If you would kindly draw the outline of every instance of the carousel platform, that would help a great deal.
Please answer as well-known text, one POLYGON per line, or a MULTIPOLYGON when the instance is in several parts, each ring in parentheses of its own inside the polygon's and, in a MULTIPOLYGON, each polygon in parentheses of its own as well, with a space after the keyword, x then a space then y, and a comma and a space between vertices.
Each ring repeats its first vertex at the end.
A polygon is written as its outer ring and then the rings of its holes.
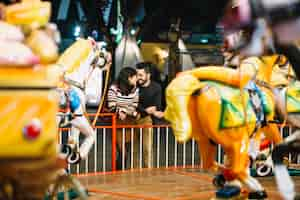
MULTIPOLYGON (((181 168, 169 168, 165 169, 159 168, 161 169, 150 169, 134 170, 115 172, 94 174, 82 175, 78 177, 81 182, 89 191, 90 196, 89 199, 94 200, 102 199, 105 200, 128 200, 132 199, 141 200, 198 200, 208 200, 213 198, 216 190, 212 184, 213 175, 205 173, 199 169, 181 168)), ((259 178, 259 180, 267 190, 268 195, 268 199, 274 200, 281 199, 276 187, 273 177, 268 177, 264 178, 259 178)), ((300 177, 293 177, 298 192, 300 192, 300 177)))

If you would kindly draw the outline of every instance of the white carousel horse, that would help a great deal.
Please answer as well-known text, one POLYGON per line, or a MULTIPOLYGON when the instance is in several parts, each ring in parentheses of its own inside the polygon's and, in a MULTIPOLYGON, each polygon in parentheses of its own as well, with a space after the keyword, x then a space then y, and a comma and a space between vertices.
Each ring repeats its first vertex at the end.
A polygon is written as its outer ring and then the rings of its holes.
MULTIPOLYGON (((95 142, 95 134, 96 134, 87 118, 84 114, 86 110, 86 98, 85 94, 86 88, 86 84, 92 73, 94 69, 98 66, 104 67, 106 65, 105 58, 99 53, 101 50, 99 46, 92 40, 81 40, 74 43, 70 48, 66 50, 65 55, 62 55, 62 59, 57 62, 64 67, 64 82, 67 83, 67 87, 60 90, 61 97, 63 104, 66 104, 69 109, 69 113, 71 118, 68 122, 71 126, 71 133, 69 139, 69 143, 74 144, 79 144, 79 134, 82 133, 85 137, 84 142, 80 145, 78 154, 73 154, 73 156, 69 156, 68 161, 70 163, 78 163, 82 159, 86 159, 90 150, 95 142), (76 59, 77 54, 83 52, 77 52, 83 49, 84 53, 88 52, 82 61, 79 61, 79 65, 75 66, 68 66, 64 65, 66 60, 71 59, 76 59)), ((62 115, 58 115, 58 122, 61 122, 62 119, 62 115)))

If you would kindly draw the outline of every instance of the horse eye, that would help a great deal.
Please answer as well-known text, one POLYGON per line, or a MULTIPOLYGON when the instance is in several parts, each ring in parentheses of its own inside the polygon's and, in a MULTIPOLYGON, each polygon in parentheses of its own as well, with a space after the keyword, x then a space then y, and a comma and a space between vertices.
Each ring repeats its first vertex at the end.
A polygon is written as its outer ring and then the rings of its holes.
POLYGON ((288 69, 288 63, 283 63, 285 64, 278 64, 278 67, 281 69, 288 69))

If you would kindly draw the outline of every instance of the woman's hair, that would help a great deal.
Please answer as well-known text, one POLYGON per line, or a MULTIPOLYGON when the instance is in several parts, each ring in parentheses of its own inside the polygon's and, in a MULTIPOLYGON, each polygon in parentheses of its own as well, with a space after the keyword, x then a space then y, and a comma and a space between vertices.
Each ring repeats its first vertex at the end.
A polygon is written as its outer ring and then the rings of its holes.
POLYGON ((129 78, 134 76, 138 74, 137 73, 135 69, 131 67, 125 67, 120 70, 122 71, 120 71, 116 81, 116 84, 120 90, 123 95, 127 95, 130 94, 130 93, 134 87, 135 86, 130 85, 128 78, 129 80, 129 78))

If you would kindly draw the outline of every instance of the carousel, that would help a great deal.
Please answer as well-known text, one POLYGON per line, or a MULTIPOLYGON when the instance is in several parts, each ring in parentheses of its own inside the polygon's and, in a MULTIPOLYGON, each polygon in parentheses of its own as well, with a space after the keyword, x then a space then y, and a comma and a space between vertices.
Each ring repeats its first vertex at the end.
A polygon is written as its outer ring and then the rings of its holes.
MULTIPOLYGON (((87 113, 85 91, 87 82, 96 68, 105 69, 109 76, 112 57, 102 44, 91 38, 79 38, 61 54, 58 53, 59 33, 55 24, 49 22, 51 14, 51 2, 35 0, 23 0, 23 1, 1 7, 0 38, 0 200, 39 199, 140 199, 150 200, 171 199, 185 200, 202 199, 220 200, 225 199, 300 199, 300 166, 289 161, 289 153, 299 153, 300 99, 300 83, 286 55, 268 51, 271 28, 269 24, 258 21, 257 30, 251 35, 239 32, 228 37, 229 48, 225 49, 238 57, 236 66, 203 66, 181 72, 170 82, 165 92, 167 106, 164 112, 164 117, 170 124, 176 143, 185 144, 192 140, 197 144, 200 160, 198 165, 170 166, 153 168, 135 169, 116 171, 114 161, 112 171, 77 174, 72 173, 67 166, 78 166, 83 162, 88 162, 92 151, 96 151, 98 139, 96 125, 104 103, 102 98, 92 123, 87 113), (290 137, 283 137, 279 128, 287 125, 292 127, 290 137), (65 129, 70 130, 68 139, 62 145, 59 140, 61 131, 65 129), (222 164, 216 161, 219 145, 222 149, 224 156, 222 164), (261 49, 255 53, 249 50, 252 44, 260 42, 261 49)), ((108 78, 106 78, 104 92, 107 90, 108 78)), ((116 55, 123 49, 118 45, 116 55)), ((111 155, 115 159, 115 146, 111 155)))

